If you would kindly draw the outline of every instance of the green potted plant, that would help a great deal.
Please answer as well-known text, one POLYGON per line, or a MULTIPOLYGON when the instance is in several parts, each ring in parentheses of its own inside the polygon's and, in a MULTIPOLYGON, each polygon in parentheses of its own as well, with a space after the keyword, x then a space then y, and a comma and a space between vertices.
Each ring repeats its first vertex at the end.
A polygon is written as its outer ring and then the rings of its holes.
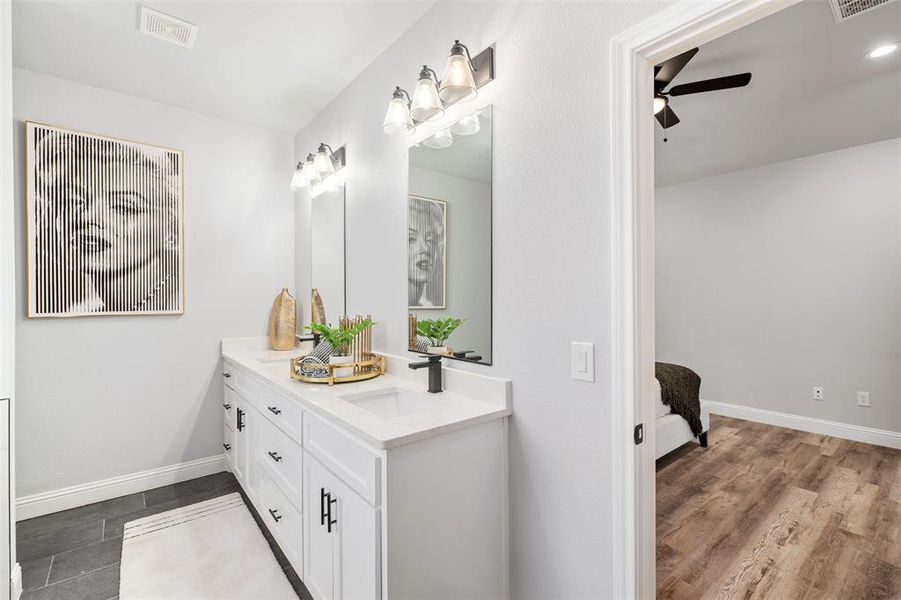
POLYGON ((455 330, 464 323, 463 319, 450 317, 445 319, 426 319, 417 321, 417 333, 429 339, 431 345, 428 352, 432 354, 447 354, 448 350, 446 342, 455 330))
MULTIPOLYGON (((375 323, 370 319, 365 319, 355 325, 334 327, 326 324, 314 322, 304 328, 317 333, 332 346, 333 352, 329 359, 329 364, 351 363, 350 348, 352 341, 359 333, 375 323)), ((343 367, 334 369, 335 377, 341 377, 353 375, 353 367, 343 367)))

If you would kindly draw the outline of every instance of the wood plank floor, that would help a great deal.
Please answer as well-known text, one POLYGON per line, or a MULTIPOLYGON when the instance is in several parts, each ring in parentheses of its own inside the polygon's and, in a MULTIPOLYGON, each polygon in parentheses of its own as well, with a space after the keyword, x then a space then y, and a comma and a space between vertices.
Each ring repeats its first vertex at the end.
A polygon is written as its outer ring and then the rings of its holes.
POLYGON ((747 599, 838 600, 901 599, 901 451, 725 417, 712 415, 708 450, 690 444, 659 460, 657 466, 657 599, 747 599))

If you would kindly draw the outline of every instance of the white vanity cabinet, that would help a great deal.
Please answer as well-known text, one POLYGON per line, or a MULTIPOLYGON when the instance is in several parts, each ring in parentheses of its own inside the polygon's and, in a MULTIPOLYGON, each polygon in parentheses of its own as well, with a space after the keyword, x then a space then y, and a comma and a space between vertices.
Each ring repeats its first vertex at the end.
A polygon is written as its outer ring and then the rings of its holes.
MULTIPOLYGON (((236 478, 315 600, 380 600, 486 598, 508 598, 507 535, 507 413, 438 431, 428 430, 399 442, 374 440, 358 423, 337 421, 304 397, 321 402, 334 392, 323 387, 276 380, 270 371, 256 370, 225 356, 223 372, 225 413, 226 455, 236 478)), ((342 394, 356 391, 350 384, 336 393, 342 394)), ((354 412, 355 418, 370 419, 365 414, 354 412)))

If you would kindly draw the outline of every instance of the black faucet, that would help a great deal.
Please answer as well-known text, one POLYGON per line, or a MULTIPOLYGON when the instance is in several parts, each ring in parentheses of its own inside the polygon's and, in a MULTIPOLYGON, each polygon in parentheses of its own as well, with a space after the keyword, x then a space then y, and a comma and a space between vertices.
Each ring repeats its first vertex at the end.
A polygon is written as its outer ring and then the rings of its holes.
POLYGON ((442 386, 442 364, 440 355, 430 355, 421 357, 427 359, 425 362, 409 363, 409 368, 415 370, 428 367, 429 371, 429 376, 428 393, 439 393, 443 391, 442 386))

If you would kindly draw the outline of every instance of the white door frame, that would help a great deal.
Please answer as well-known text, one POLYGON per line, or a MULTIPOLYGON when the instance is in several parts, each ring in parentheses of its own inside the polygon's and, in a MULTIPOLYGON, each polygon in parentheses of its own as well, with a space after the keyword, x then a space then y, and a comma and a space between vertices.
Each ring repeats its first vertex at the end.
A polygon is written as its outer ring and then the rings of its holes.
POLYGON ((655 357, 654 200, 654 120, 651 110, 653 96, 652 67, 659 62, 707 42, 792 5, 800 0, 710 0, 702 2, 685 0, 613 38, 611 45, 611 209, 613 350, 612 354, 613 444, 614 475, 613 488, 613 535, 615 544, 613 598, 655 598, 655 403, 653 382, 655 357), (633 440, 634 426, 644 423, 644 443, 636 446, 633 440))

